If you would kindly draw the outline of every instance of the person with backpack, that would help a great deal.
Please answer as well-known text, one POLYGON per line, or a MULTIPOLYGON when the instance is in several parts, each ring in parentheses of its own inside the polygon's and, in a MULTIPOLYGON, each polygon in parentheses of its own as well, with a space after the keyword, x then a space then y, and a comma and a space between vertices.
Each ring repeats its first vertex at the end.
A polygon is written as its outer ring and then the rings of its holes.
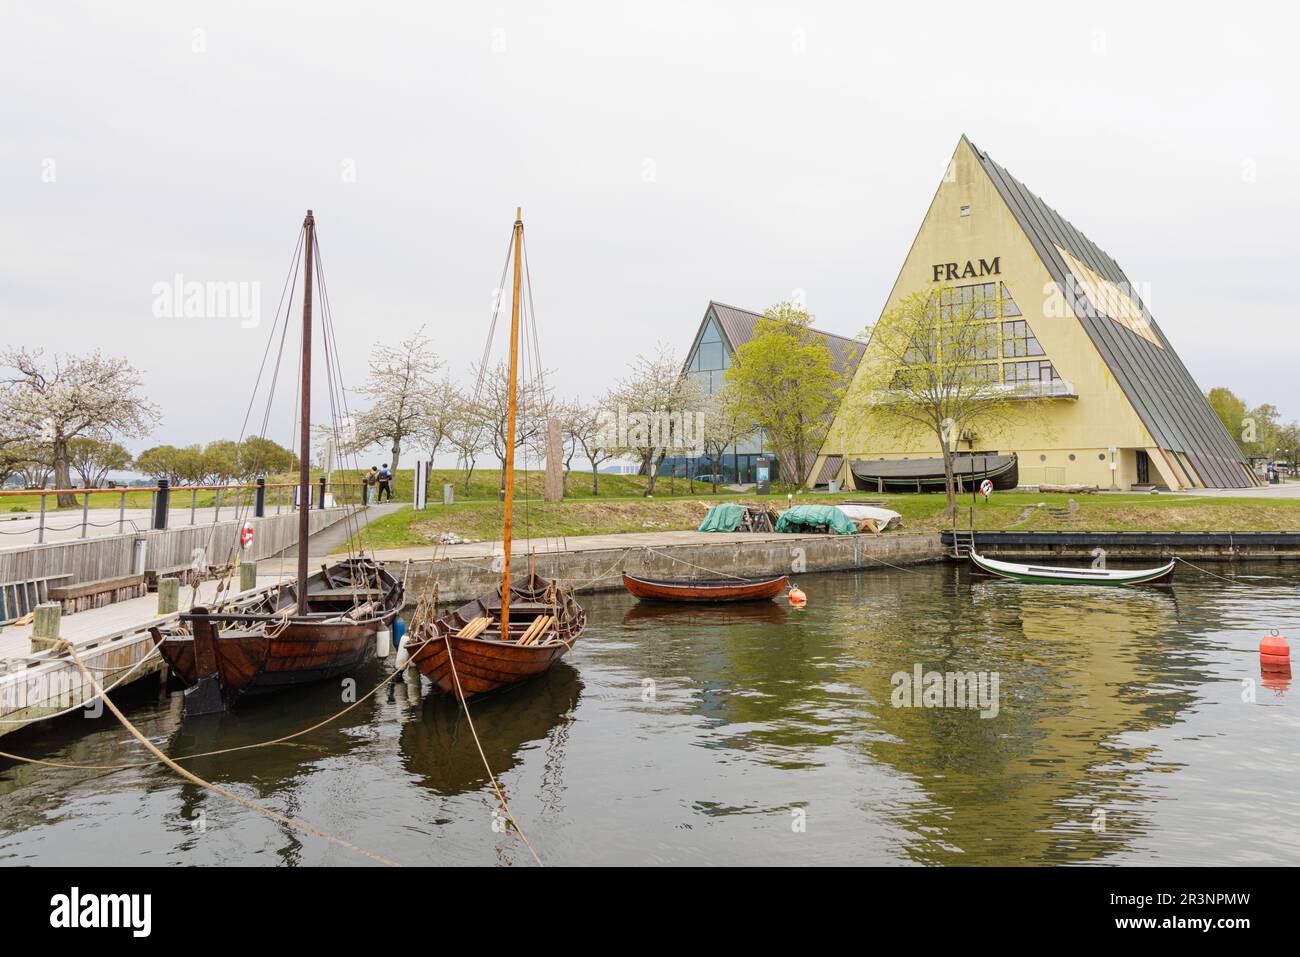
POLYGON ((385 493, 387 493, 388 501, 392 502, 392 491, 391 486, 393 475, 386 462, 379 471, 377 476, 378 486, 378 491, 377 502, 383 502, 385 493))
POLYGON ((375 491, 378 480, 378 471, 376 467, 372 466, 370 470, 363 476, 363 484, 366 504, 373 504, 375 497, 375 491))

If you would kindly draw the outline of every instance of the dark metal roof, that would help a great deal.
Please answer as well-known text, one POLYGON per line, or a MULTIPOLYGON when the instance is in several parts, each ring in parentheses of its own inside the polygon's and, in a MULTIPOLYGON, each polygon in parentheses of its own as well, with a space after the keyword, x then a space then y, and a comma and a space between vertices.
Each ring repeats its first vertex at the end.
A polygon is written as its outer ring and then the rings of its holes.
POLYGON ((835 476, 838 472, 842 464, 843 460, 842 456, 836 455, 829 455, 825 460, 822 467, 817 476, 814 485, 827 485, 835 476))
MULTIPOLYGON (((709 308, 716 316, 723 333, 734 352, 753 338, 757 324, 763 318, 762 314, 718 302, 710 301, 709 308)), ((835 371, 841 375, 846 384, 851 380, 866 347, 866 342, 819 330, 810 330, 817 335, 832 353, 835 371)))
POLYGON ((1074 311, 1145 426, 1163 449, 1183 453, 1206 484, 1219 487, 1249 487, 1252 483, 1244 457, 1117 262, 971 142, 971 147, 1052 277, 1071 300, 1074 311), (1140 306, 1144 318, 1163 349, 1104 313, 1083 292, 1068 278, 1073 275, 1057 246, 1124 291, 1140 306))

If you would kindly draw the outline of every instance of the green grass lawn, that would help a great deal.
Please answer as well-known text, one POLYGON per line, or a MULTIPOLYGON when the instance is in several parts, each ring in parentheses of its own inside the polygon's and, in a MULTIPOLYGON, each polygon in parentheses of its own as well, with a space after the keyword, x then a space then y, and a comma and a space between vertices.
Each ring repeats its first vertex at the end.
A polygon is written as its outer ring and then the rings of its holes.
MULTIPOLYGON (((1032 492, 997 492, 985 504, 981 498, 973 504, 969 495, 959 497, 961 527, 966 527, 972 515, 977 529, 1116 531, 1260 531, 1300 529, 1300 499, 1209 498, 1168 494, 1044 494, 1032 492), (1079 506, 1075 511, 1068 508, 1071 499, 1079 506)), ((726 492, 715 496, 702 492, 694 495, 616 496, 584 497, 557 503, 531 501, 515 509, 515 535, 572 536, 609 533, 692 529, 698 526, 710 503, 722 501, 761 502, 761 497, 726 492)), ((364 544, 371 548, 394 548, 432 544, 442 532, 450 532, 465 539, 494 540, 500 537, 501 510, 496 500, 460 502, 446 509, 439 503, 420 513, 407 507, 372 523, 363 531, 364 544)), ((881 495, 857 492, 835 495, 804 493, 794 496, 797 504, 824 504, 848 500, 879 502, 903 515, 902 531, 936 531, 950 526, 943 516, 945 496, 934 494, 881 495)), ((771 495, 765 501, 779 510, 786 506, 786 495, 771 495)))

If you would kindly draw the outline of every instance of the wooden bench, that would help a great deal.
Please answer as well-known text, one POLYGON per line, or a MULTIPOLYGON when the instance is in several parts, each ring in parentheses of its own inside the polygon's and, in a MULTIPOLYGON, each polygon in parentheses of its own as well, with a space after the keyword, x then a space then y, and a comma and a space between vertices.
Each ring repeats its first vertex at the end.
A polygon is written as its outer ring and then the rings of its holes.
POLYGON ((21 581, 0 583, 0 626, 18 621, 28 615, 39 605, 50 600, 49 591, 56 582, 64 580, 72 576, 65 574, 40 577, 21 581))
POLYGON ((47 590, 49 600, 59 602, 64 613, 68 614, 100 607, 133 598, 144 596, 148 592, 145 575, 130 575, 51 587, 47 590))

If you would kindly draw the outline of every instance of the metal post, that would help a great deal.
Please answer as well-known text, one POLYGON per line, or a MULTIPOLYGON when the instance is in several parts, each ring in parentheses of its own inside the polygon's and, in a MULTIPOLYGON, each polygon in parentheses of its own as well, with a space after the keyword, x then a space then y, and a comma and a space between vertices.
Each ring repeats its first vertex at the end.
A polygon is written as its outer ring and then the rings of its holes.
POLYGON ((221 501, 221 489, 219 488, 215 490, 214 509, 214 524, 219 521, 219 516, 221 501))
POLYGON ((152 528, 161 530, 168 528, 168 519, 170 488, 169 479, 159 479, 157 492, 154 497, 154 503, 152 528))
POLYGON ((87 537, 88 521, 89 491, 87 491, 83 496, 82 520, 80 537, 83 539, 87 537))
POLYGON ((47 497, 42 491, 40 495, 40 515, 38 529, 37 543, 41 545, 44 541, 45 522, 47 503, 47 497))
POLYGON ((258 477, 256 481, 254 508, 254 517, 260 518, 265 516, 265 504, 266 482, 264 477, 258 477))
POLYGON ((325 476, 321 476, 319 479, 319 497, 318 508, 321 510, 325 509, 326 505, 326 494, 327 480, 325 476))
POLYGON ((196 508, 197 488, 191 488, 191 525, 196 525, 196 508))
POLYGON ((118 528, 120 534, 124 531, 126 492, 122 491, 120 494, 119 511, 119 519, 118 528))

